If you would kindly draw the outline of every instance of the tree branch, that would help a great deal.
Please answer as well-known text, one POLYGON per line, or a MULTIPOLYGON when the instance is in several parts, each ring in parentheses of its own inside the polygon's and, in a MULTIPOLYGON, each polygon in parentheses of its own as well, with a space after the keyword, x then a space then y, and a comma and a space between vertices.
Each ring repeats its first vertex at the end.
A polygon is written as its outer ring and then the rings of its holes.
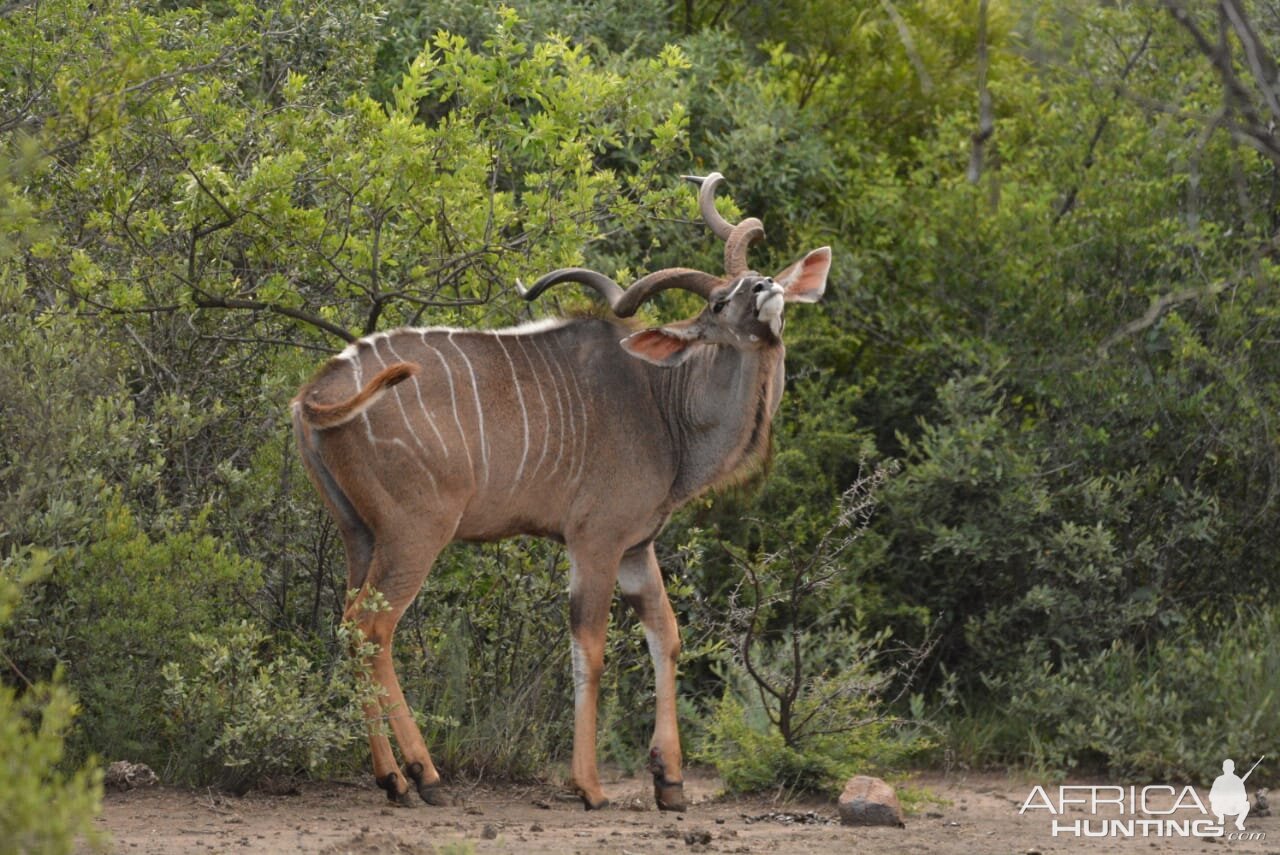
POLYGON ((319 316, 297 308, 259 301, 234 298, 227 298, 208 294, 193 288, 193 299, 197 308, 206 309, 224 309, 258 311, 267 311, 300 321, 337 337, 350 344, 356 340, 356 336, 344 328, 319 316))
POLYGON ((978 128, 972 136, 971 156, 967 176, 970 183, 976 184, 980 180, 985 154, 985 144, 994 134, 994 122, 993 105, 987 81, 989 64, 987 38, 988 10, 988 0, 980 0, 979 9, 977 56, 978 68, 979 112, 979 121, 978 128))
POLYGON ((1152 301, 1148 309, 1141 317, 1126 324, 1107 337, 1098 347, 1098 352, 1101 357, 1106 357, 1110 348, 1120 340, 1149 328, 1171 309, 1184 303, 1219 294, 1230 286, 1225 282, 1189 288, 1166 294, 1152 301))

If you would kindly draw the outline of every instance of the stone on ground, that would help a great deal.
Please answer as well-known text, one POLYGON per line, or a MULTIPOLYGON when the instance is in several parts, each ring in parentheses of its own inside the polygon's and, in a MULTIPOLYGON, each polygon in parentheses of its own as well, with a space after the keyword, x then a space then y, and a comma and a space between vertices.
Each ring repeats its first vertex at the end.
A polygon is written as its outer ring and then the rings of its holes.
POLYGON ((888 826, 905 827, 902 809, 894 789, 880 778, 859 775, 849 780, 838 802, 838 808, 842 824, 854 826, 888 826))

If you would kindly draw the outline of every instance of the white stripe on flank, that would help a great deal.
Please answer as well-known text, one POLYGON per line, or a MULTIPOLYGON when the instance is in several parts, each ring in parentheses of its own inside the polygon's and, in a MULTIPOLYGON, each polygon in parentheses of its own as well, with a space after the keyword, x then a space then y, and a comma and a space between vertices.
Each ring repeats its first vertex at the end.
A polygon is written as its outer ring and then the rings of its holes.
POLYGON ((570 476, 575 480, 581 477, 587 461, 587 405, 577 378, 577 372, 571 369, 567 372, 573 381, 573 385, 581 406, 582 424, 579 433, 582 445, 582 449, 577 462, 576 473, 570 476))
POLYGON ((462 440, 468 463, 468 471, 474 475, 474 463, 471 455, 467 438, 460 419, 455 391, 455 387, 451 369, 441 352, 427 342, 427 330, 421 330, 420 334, 424 346, 436 355, 445 371, 451 398, 451 409, 459 435, 462 440))
MULTIPOLYGON (((556 458, 552 471, 553 474, 559 470, 567 437, 565 413, 568 412, 568 429, 570 436, 573 428, 572 419, 572 403, 569 398, 567 385, 564 381, 563 374, 557 360, 548 359, 539 346, 539 354, 548 368, 548 373, 554 370, 556 377, 552 382, 557 404, 559 441, 556 458), (564 392, 565 401, 563 408, 561 401, 561 385, 565 385, 564 392)), ((531 342, 538 346, 541 341, 535 339, 531 342)))
POLYGON ((477 380, 472 363, 465 353, 453 339, 454 332, 450 331, 447 335, 448 341, 463 359, 467 366, 473 388, 473 396, 477 414, 481 454, 484 473, 484 482, 487 487, 489 481, 489 474, 488 451, 485 436, 483 413, 478 388, 477 380))
MULTIPOLYGON (((390 441, 399 445, 409 452, 411 458, 418 462, 425 472, 430 480, 433 492, 438 500, 439 496, 438 486, 435 477, 426 462, 429 458, 429 452, 414 428, 403 403, 399 388, 393 388, 391 392, 401 413, 405 425, 422 454, 414 455, 403 440, 396 438, 390 441)), ((374 356, 384 369, 388 366, 378 351, 377 342, 386 335, 379 334, 368 339, 374 356)))
MULTIPOLYGON (((357 354, 351 361, 354 372, 354 380, 357 395, 363 389, 362 375, 362 368, 357 354)), ((365 426, 367 437, 371 445, 376 445, 377 441, 373 433, 370 420, 366 410, 361 411, 361 417, 365 426)), ((356 344, 352 344, 349 348, 355 348, 356 344)))
MULTIPOLYGON (((419 406, 426 418, 440 445, 447 461, 449 455, 447 447, 433 417, 427 408, 422 396, 420 383, 416 373, 411 376, 419 406)), ((406 362, 392 346, 389 336, 386 342, 389 351, 393 357, 400 362, 406 362)))
POLYGON ((495 340, 499 345, 510 368, 513 380, 513 384, 522 413, 523 431, 523 442, 522 455, 508 495, 513 494, 522 481, 524 467, 527 459, 529 447, 529 427, 527 411, 515 366, 505 345, 500 336, 495 336, 495 340))
POLYGON ((520 348, 526 364, 528 364, 535 383, 544 413, 543 426, 543 432, 544 438, 541 452, 531 478, 536 478, 546 457, 549 447, 549 434, 550 430, 549 417, 549 408, 542 389, 538 371, 534 369, 525 345, 525 339, 517 336, 516 341, 520 348))

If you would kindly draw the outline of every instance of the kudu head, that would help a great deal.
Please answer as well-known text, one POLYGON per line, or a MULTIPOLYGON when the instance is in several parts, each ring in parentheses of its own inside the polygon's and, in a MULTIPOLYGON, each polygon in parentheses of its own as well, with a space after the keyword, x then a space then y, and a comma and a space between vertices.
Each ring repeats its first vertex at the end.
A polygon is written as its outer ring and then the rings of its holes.
POLYGON ((645 275, 625 290, 606 275, 584 268, 564 268, 545 275, 527 289, 520 288, 525 300, 533 300, 554 284, 570 281, 589 286, 607 301, 616 316, 631 317, 641 304, 663 290, 678 288, 698 294, 708 303, 694 318, 637 332, 621 340, 622 347, 634 356, 663 367, 681 364, 699 345, 726 346, 741 350, 758 350, 780 344, 786 302, 817 302, 823 295, 832 255, 829 246, 816 249, 772 277, 750 270, 746 257, 749 246, 765 236, 761 222, 751 217, 734 226, 726 221, 714 207, 714 193, 723 177, 716 171, 705 178, 685 176, 700 185, 698 202, 703 219, 725 243, 725 276, 721 277, 689 268, 668 268, 645 275))

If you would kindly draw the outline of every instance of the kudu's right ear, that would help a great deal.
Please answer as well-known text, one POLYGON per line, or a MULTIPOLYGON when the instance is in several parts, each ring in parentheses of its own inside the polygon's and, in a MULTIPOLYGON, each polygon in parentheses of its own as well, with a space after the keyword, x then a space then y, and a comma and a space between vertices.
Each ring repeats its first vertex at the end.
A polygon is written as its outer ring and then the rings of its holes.
POLYGON ((620 345, 630 354, 658 366, 671 367, 681 364, 688 358, 699 338, 690 328, 676 324, 665 327, 647 329, 632 334, 621 340, 620 345))

